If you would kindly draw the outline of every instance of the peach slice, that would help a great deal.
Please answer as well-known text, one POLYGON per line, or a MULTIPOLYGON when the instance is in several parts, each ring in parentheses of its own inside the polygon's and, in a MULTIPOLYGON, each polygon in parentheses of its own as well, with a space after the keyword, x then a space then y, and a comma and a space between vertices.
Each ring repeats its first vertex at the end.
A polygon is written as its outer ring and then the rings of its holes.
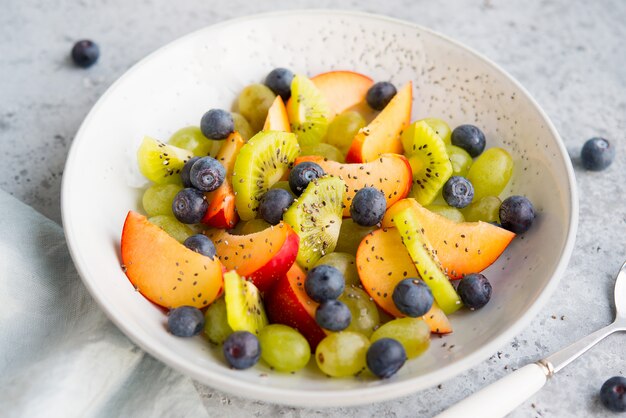
POLYGON ((268 130, 278 131, 291 132, 290 125, 285 105, 281 97, 277 96, 269 109, 263 128, 264 131, 270 131, 268 130))
POLYGON ((404 156, 397 154, 386 154, 369 163, 361 164, 344 164, 329 160, 319 156, 304 156, 296 159, 294 166, 305 161, 313 162, 321 166, 326 173, 343 179, 346 184, 346 192, 343 202, 344 206, 343 217, 349 217, 351 200, 359 189, 370 186, 381 190, 387 200, 387 207, 391 206, 396 202, 406 197, 410 190, 412 182, 412 172, 409 162, 404 156))
MULTIPOLYGON (((406 278, 419 277, 417 270, 406 248, 403 244, 399 233, 396 228, 383 228, 374 231, 366 236, 361 243, 357 251, 356 262, 359 275, 363 287, 373 300, 386 312, 395 317, 400 317, 404 316, 396 307, 392 299, 393 291, 398 282, 406 278)), ((424 321, 430 326, 431 332, 443 334, 452 332, 452 328, 448 319, 441 309, 435 303, 429 312, 423 316, 424 321)))
POLYGON ((332 110, 332 117, 364 102, 368 90, 373 84, 373 80, 365 75, 350 71, 331 71, 314 76, 311 80, 326 98, 332 110))
POLYGON ((403 154, 403 146, 400 138, 403 131, 409 126, 412 107, 412 83, 408 82, 403 88, 402 87, 390 102, 372 122, 367 126, 361 129, 354 139, 346 157, 346 161, 356 163, 373 161, 382 154, 389 153, 403 154))
POLYGON ((393 226, 392 217, 406 208, 411 208, 422 227, 424 235, 432 246, 446 274, 451 278, 458 279, 467 274, 481 272, 497 260, 516 235, 512 232, 484 222, 454 222, 421 206, 416 200, 410 198, 401 200, 388 209, 382 222, 383 227, 393 226))
POLYGON ((302 268, 295 262, 284 277, 280 279, 270 291, 266 294, 265 301, 266 312, 271 323, 278 323, 290 326, 298 330, 308 341, 311 347, 313 352, 320 341, 326 336, 326 332, 318 325, 315 319, 315 312, 319 304, 309 298, 304 289, 304 281, 307 275, 302 268))
POLYGON ((209 203, 208 210, 201 222, 217 228, 233 228, 237 223, 239 218, 235 206, 235 197, 231 181, 233 171, 236 158, 240 150, 245 143, 239 133, 235 132, 225 140, 215 158, 225 167, 226 171, 225 180, 219 188, 211 192, 205 194, 206 198, 209 203))
POLYGON ((212 259, 188 249, 157 226, 149 222, 143 215, 130 211, 127 216, 123 228, 121 242, 121 254, 124 271, 130 281, 141 294, 154 303, 169 309, 185 305, 202 308, 213 302, 220 293, 223 286, 222 265, 217 258, 212 259))
POLYGON ((261 231, 247 235, 234 235, 224 230, 215 230, 207 231, 206 234, 215 244, 218 258, 228 270, 236 270, 239 275, 250 279, 260 291, 266 291, 278 280, 285 275, 295 261, 298 252, 299 238, 290 226, 282 222, 261 231))

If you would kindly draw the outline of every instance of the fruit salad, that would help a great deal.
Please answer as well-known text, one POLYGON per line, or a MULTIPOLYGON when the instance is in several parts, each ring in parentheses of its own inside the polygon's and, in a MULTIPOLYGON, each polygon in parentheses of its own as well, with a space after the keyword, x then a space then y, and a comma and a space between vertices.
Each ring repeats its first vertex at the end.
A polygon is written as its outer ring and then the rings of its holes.
POLYGON ((536 215, 533 206, 525 196, 503 196, 515 164, 506 149, 489 146, 489 140, 479 126, 465 124, 452 128, 442 118, 411 119, 414 87, 410 81, 399 87, 350 71, 333 71, 310 77, 277 67, 262 82, 245 87, 238 98, 236 112, 223 109, 208 109, 197 126, 181 127, 166 143, 146 136, 136 153, 140 172, 152 183, 143 193, 143 214, 130 210, 124 224, 121 240, 122 269, 136 290, 152 302, 167 310, 168 332, 182 338, 203 335, 208 344, 221 346, 226 366, 244 370, 262 361, 276 372, 295 372, 312 362, 328 377, 351 377, 366 372, 380 378, 391 378, 408 360, 427 352, 432 334, 453 333, 453 314, 461 309, 477 310, 489 303, 493 286, 482 272, 499 258, 516 235, 528 231, 536 215))

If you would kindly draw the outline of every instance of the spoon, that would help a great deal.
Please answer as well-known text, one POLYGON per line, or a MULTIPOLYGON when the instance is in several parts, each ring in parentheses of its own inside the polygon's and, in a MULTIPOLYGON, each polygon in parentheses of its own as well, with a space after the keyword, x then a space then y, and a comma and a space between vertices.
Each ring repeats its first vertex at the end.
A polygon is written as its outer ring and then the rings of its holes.
POLYGON ((435 418, 455 418, 464 417, 499 418, 506 415, 542 388, 548 379, 583 354, 600 341, 609 335, 619 331, 626 331, 626 261, 622 266, 617 276, 614 289, 615 307, 615 318, 613 323, 581 339, 567 347, 545 358, 521 368, 477 392, 436 416, 435 418))

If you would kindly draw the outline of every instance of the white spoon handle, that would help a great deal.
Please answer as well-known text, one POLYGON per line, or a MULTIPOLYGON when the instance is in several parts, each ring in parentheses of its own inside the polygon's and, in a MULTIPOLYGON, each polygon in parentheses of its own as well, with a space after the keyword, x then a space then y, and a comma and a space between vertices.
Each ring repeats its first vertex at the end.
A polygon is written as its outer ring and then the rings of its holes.
POLYGON ((500 418, 509 413, 543 387, 547 379, 546 368, 535 363, 525 366, 497 381, 456 404, 434 418, 465 418, 470 417, 493 418, 500 418))

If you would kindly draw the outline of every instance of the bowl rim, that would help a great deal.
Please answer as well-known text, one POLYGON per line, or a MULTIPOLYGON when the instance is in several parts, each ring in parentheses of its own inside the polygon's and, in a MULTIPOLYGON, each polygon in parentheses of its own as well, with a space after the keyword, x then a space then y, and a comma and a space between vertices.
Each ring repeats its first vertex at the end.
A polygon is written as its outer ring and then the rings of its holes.
POLYGON ((169 366, 203 383, 235 395, 286 405, 313 407, 334 407, 367 404, 405 396, 436 385, 470 369, 487 358, 529 325, 554 292, 568 264, 574 247, 579 215, 578 196, 574 171, 563 141, 547 114, 525 88, 507 72, 487 57, 451 38, 415 23, 383 15, 358 11, 327 9, 305 9, 270 12, 248 15, 219 22, 194 31, 170 42, 144 57, 121 75, 101 96, 86 116, 75 136, 65 165, 61 193, 62 222, 69 251, 84 285, 109 319, 130 339, 145 351, 169 366), (293 18, 315 15, 322 16, 329 14, 349 18, 372 19, 403 26, 427 33, 466 51, 499 72, 523 94, 536 109, 555 139, 567 173, 570 215, 567 226, 568 233, 557 264, 540 293, 523 314, 514 321, 512 325, 477 350, 431 373, 414 377, 401 382, 391 382, 381 385, 336 391, 312 391, 271 387, 243 381, 220 373, 195 367, 191 361, 172 355, 140 328, 129 326, 106 302, 96 291, 86 272, 87 263, 81 255, 72 221, 71 190, 68 185, 77 157, 78 144, 85 140, 83 136, 95 114, 125 79, 148 63, 154 57, 164 53, 202 32, 218 31, 224 27, 244 22, 278 17, 293 18))

